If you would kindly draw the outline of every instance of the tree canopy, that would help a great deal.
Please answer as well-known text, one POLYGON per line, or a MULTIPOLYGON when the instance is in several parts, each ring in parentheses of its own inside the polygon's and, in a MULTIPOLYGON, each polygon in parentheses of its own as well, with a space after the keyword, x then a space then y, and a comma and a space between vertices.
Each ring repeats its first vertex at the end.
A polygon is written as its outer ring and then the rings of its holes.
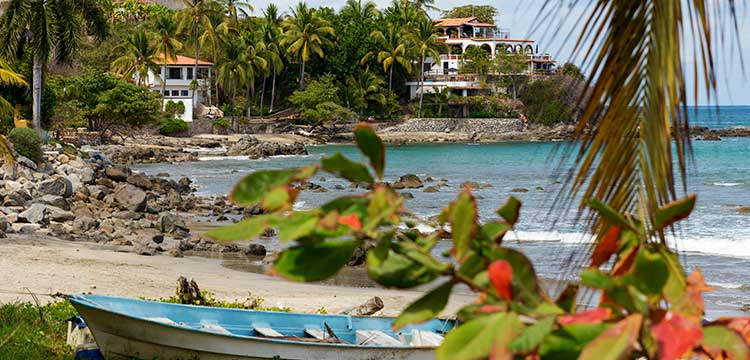
POLYGON ((495 24, 495 18, 499 13, 495 7, 488 5, 465 5, 452 8, 451 10, 443 11, 442 16, 446 18, 456 18, 477 17, 482 22, 491 24, 495 24))

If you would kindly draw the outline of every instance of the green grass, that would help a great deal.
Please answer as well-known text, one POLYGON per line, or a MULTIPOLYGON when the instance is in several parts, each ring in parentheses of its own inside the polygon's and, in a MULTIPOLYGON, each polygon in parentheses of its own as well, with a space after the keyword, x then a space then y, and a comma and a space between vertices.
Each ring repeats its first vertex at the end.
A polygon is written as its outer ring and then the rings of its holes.
POLYGON ((75 310, 67 301, 59 301, 39 307, 28 303, 14 303, 0 305, 0 359, 73 359, 74 355, 72 350, 66 343, 67 325, 64 320, 77 314, 75 310))

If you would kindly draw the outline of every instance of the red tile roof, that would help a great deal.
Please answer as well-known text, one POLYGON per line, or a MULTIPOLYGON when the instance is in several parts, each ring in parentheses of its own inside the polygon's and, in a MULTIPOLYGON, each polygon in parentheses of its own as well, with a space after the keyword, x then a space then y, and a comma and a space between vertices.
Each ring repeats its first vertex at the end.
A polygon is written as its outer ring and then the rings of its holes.
MULTIPOLYGON (((177 55, 175 59, 171 59, 167 58, 167 65, 195 65, 195 59, 187 56, 177 55)), ((198 65, 209 66, 213 65, 213 63, 206 61, 198 60, 198 65)), ((158 64, 161 64, 163 59, 163 54, 157 61, 158 64)))
POLYGON ((480 27, 495 27, 495 25, 486 23, 480 22, 477 17, 468 17, 464 18, 449 18, 437 19, 433 20, 438 26, 451 27, 460 26, 465 24, 480 27))

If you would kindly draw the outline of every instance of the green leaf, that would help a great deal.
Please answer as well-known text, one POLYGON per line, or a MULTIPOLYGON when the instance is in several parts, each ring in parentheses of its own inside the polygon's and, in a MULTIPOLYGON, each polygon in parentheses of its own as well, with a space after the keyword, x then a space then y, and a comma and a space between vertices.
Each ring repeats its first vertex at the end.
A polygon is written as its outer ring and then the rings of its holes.
POLYGON ((617 225, 631 230, 636 231, 630 222, 628 222, 626 218, 615 210, 597 199, 592 198, 589 202, 589 206, 593 209, 597 211, 604 219, 612 225, 617 225))
POLYGON ((477 209, 475 200, 469 189, 465 190, 460 193, 458 197, 451 205, 451 231, 454 245, 456 252, 456 259, 462 260, 468 250, 477 227, 477 209))
POLYGON ((545 301, 547 297, 542 290, 540 286, 534 269, 531 263, 525 255, 517 250, 506 248, 498 248, 487 255, 492 260, 504 260, 511 264, 513 272, 512 282, 513 288, 514 300, 527 306, 532 308, 538 306, 540 302, 545 301))
POLYGON ((367 268, 369 276, 375 281, 384 286, 388 287, 409 288, 427 283, 437 278, 438 274, 418 263, 401 254, 397 253, 391 249, 391 240, 386 236, 379 241, 378 245, 367 253, 367 268))
POLYGON ((279 240, 283 242, 293 241, 311 234, 315 229, 320 218, 318 213, 314 211, 300 211, 292 213, 289 217, 279 218, 275 221, 275 226, 277 227, 279 240))
POLYGON ((296 172, 295 170, 258 170, 246 176, 238 182, 233 189, 229 196, 229 200, 240 206, 250 206, 255 205, 261 201, 274 188, 280 186, 289 185, 296 172))
POLYGON ((515 353, 522 352, 529 352, 535 349, 552 330, 555 323, 555 317, 548 317, 538 321, 534 324, 526 328, 523 333, 508 344, 508 348, 515 353))
POLYGON ((473 251, 470 251, 467 255, 466 259, 461 265, 458 270, 458 273, 468 278, 472 279, 479 273, 486 270, 488 265, 484 260, 484 257, 473 251))
POLYGON ((504 236, 508 231, 512 229, 512 226, 507 223, 503 222, 496 221, 494 222, 489 222, 482 225, 480 229, 480 233, 483 237, 492 242, 499 242, 504 236))
POLYGON ((654 226, 657 231, 660 231, 683 219, 688 217, 694 208, 696 198, 696 194, 692 194, 687 197, 667 204, 657 210, 655 216, 655 222, 654 226))
POLYGON ((369 125, 362 123, 354 129, 354 138, 360 151, 369 158, 371 165, 379 179, 383 178, 385 163, 385 147, 381 139, 369 125))
POLYGON ((633 279, 639 289, 647 295, 653 297, 660 296, 669 276, 668 267, 661 254, 656 251, 652 251, 649 247, 642 247, 639 251, 636 257, 634 270, 633 279))
POLYGON ((512 226, 515 225, 518 220, 520 212, 521 204, 520 200, 513 196, 510 196, 506 201, 496 212, 512 226))
POLYGON ((717 325, 703 327, 703 338, 702 345, 723 350, 727 353, 729 359, 746 359, 750 356, 748 346, 740 334, 726 327, 717 325))
POLYGON ((589 343, 607 329, 611 325, 604 323, 598 324, 576 324, 566 325, 559 329, 554 331, 544 338, 539 347, 539 353, 543 359, 568 360, 576 360, 585 345, 589 343))
MULTIPOLYGON (((657 245, 657 249, 667 265, 668 271, 668 276, 665 284, 663 288, 663 294, 666 300, 672 305, 679 304, 686 295, 687 282, 684 270, 678 259, 677 255, 672 252, 665 246, 657 245)), ((681 312, 685 309, 672 309, 681 312)))
POLYGON ((304 282, 324 280, 334 275, 348 262, 359 243, 356 241, 327 241, 311 245, 301 245, 289 248, 283 251, 274 265, 273 269, 275 273, 283 277, 291 280, 304 282))
POLYGON ((582 271, 580 275, 581 283, 585 286, 593 288, 606 290, 611 288, 615 286, 615 282, 606 274, 602 273, 599 269, 591 268, 582 271))
POLYGON ((415 243, 404 241, 395 243, 393 245, 397 252, 406 256, 413 261, 418 263, 433 272, 443 274, 453 267, 448 263, 443 263, 438 260, 427 250, 422 249, 415 243))
POLYGON ((453 282, 449 281, 432 290, 408 306, 395 320, 393 324, 393 330, 395 331, 407 325, 421 323, 437 317, 447 304, 453 287, 453 282))
POLYGON ((371 174, 363 164, 349 160, 340 153, 337 153, 321 160, 322 169, 326 171, 346 179, 353 182, 360 182, 373 183, 374 181, 371 174))
POLYGON ((494 348, 504 349, 509 342, 523 331, 524 327, 516 313, 497 313, 473 319, 450 331, 446 336, 442 344, 436 351, 436 360, 469 360, 480 359, 488 357, 494 348))
POLYGON ((263 208, 269 211, 274 211, 279 210, 283 208, 290 208, 293 204, 295 196, 292 191, 296 192, 296 190, 293 190, 287 186, 279 186, 272 189, 265 197, 262 202, 263 208))
POLYGON ((230 225, 213 229, 207 232, 205 235, 218 241, 230 241, 251 240, 256 238, 262 234, 265 230, 271 226, 269 222, 273 219, 273 215, 269 214, 265 215, 259 215, 245 219, 237 223, 230 225))
POLYGON ((609 328, 592 341, 585 346, 579 358, 581 360, 617 360, 626 358, 636 344, 641 324, 642 318, 641 314, 634 314, 627 317, 609 328))

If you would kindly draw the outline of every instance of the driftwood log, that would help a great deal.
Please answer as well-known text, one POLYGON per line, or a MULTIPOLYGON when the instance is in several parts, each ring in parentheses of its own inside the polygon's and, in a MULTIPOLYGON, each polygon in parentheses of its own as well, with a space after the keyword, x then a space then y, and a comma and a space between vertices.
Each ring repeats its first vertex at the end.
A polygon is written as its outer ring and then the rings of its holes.
POLYGON ((370 298, 370 299, 364 303, 358 306, 346 309, 340 312, 340 314, 356 316, 368 316, 373 314, 383 309, 384 305, 382 299, 377 296, 370 298))
POLYGON ((177 281, 177 286, 176 293, 179 299, 182 304, 201 304, 201 305, 205 304, 205 300, 202 295, 200 290, 196 282, 192 278, 189 282, 184 276, 180 276, 177 281))

